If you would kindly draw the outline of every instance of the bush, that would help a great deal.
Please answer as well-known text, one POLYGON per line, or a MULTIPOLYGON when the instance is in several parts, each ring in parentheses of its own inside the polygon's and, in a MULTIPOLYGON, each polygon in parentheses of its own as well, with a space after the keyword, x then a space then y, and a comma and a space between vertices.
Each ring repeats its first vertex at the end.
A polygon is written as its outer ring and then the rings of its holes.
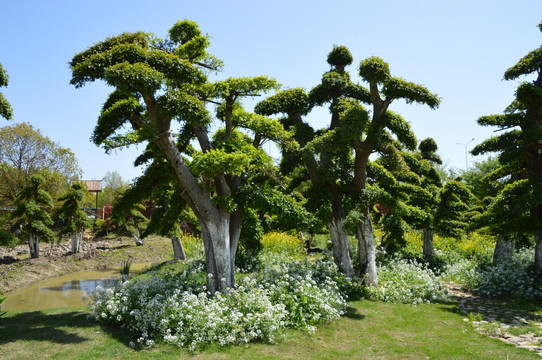
POLYGON ((447 299, 447 292, 440 280, 426 265, 414 260, 409 260, 394 258, 386 263, 379 265, 377 269, 379 276, 379 286, 371 289, 371 296, 376 299, 389 302, 396 302, 415 305, 423 302, 428 303, 447 299))
POLYGON ((323 258, 301 263, 285 256, 269 256, 263 260, 264 270, 251 276, 244 276, 238 283, 238 288, 211 297, 205 288, 205 274, 203 261, 199 260, 183 264, 187 269, 175 273, 171 267, 165 267, 128 281, 124 279, 113 288, 105 289, 98 288, 91 296, 90 309, 94 318, 101 321, 119 325, 139 334, 136 342, 130 345, 152 346, 156 342, 164 342, 193 350, 206 344, 215 343, 220 345, 245 343, 253 341, 273 342, 277 334, 287 327, 297 328, 312 332, 317 324, 340 316, 347 304, 334 275, 338 273, 334 264, 323 258))
MULTIPOLYGON (((533 249, 523 249, 515 254, 510 262, 498 264, 477 264, 473 262, 463 264, 464 268, 461 270, 465 273, 460 279, 463 284, 470 290, 489 297, 520 297, 529 300, 542 301, 542 282, 534 280, 540 278, 534 273, 533 264, 533 249)), ((458 270, 451 266, 448 273, 452 274, 458 270)))

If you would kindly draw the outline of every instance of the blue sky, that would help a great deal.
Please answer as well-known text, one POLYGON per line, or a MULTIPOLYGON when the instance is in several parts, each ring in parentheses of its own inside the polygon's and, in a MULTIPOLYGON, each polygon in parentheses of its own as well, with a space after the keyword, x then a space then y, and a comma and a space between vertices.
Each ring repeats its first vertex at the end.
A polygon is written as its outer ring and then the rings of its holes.
MULTIPOLYGON (((319 82, 322 74, 329 69, 325 59, 334 44, 347 46, 354 57, 354 63, 349 69, 355 82, 359 80, 356 68, 361 60, 376 55, 388 62, 393 75, 424 85, 442 98, 441 108, 433 111, 426 107, 395 102, 390 108, 409 121, 419 140, 432 136, 439 144, 439 153, 449 167, 465 169, 465 144, 474 138, 468 149, 492 135, 494 129, 478 127, 476 120, 481 115, 501 113, 513 98, 518 82, 502 81, 504 71, 528 52, 542 44, 542 34, 537 27, 542 18, 542 0, 503 1, 499 0, 409 1, 317 1, 195 1, 127 0, 59 1, 0 0, 0 61, 10 76, 9 87, 0 89, 14 109, 14 122, 28 122, 60 145, 71 149, 77 157, 86 179, 101 179, 107 171, 118 171, 124 179, 131 180, 142 172, 131 164, 143 147, 113 152, 110 156, 89 141, 101 107, 110 90, 104 84, 94 83, 77 90, 69 84, 70 74, 68 63, 74 55, 106 37, 129 31, 143 30, 161 37, 179 19, 196 20, 203 32, 212 36, 210 52, 225 62, 223 77, 266 75, 275 78, 286 87, 303 87, 308 90, 319 82)), ((308 120, 319 128, 328 122, 327 109, 309 114, 308 120)), ((469 156, 469 164, 479 159, 469 156)))

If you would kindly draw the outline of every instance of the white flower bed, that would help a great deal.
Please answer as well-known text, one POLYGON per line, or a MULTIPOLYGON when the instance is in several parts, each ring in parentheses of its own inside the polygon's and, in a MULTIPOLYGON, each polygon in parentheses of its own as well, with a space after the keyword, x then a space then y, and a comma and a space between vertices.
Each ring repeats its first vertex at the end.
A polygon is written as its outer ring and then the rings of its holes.
POLYGON ((238 282, 238 288, 210 297, 202 285, 202 264, 195 264, 179 274, 168 274, 119 282, 114 288, 96 290, 91 296, 90 308, 96 320, 120 325, 138 334, 137 341, 131 345, 152 346, 156 342, 168 343, 193 350, 202 345, 212 343, 222 345, 247 343, 253 341, 273 342, 276 336, 286 327, 300 328, 313 332, 317 323, 337 318, 343 313, 346 303, 334 280, 321 270, 335 266, 318 259, 311 268, 309 261, 303 265, 295 262, 277 261, 255 277, 245 277, 238 282), (314 269, 319 269, 315 277, 314 269))
POLYGON ((523 249, 515 254, 510 262, 494 265, 477 266, 476 263, 466 261, 461 264, 450 266, 447 271, 450 275, 455 275, 459 278, 460 282, 466 285, 469 290, 474 291, 482 295, 490 297, 500 297, 505 296, 522 297, 529 300, 542 301, 542 289, 540 281, 537 284, 532 268, 534 254, 532 249, 523 249))
POLYGON ((379 287, 370 290, 372 297, 382 301, 403 303, 416 305, 422 303, 429 303, 446 299, 448 295, 446 290, 443 286, 439 277, 435 275, 431 269, 429 269, 424 265, 413 260, 397 259, 395 258, 377 268, 379 279, 379 287))

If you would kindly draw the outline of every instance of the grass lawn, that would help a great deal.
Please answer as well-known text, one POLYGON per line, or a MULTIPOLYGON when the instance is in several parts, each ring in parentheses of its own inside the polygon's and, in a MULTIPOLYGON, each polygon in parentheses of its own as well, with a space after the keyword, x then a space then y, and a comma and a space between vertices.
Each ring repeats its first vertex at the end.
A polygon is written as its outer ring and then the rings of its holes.
POLYGON ((87 318, 86 309, 68 309, 31 312, 10 312, 0 319, 0 359, 41 359, 45 358, 64 359, 275 359, 507 359, 540 359, 535 353, 477 334, 470 325, 464 323, 454 304, 437 304, 412 306, 363 300, 349 303, 349 312, 339 320, 320 326, 315 334, 308 334, 297 331, 289 331, 275 345, 253 344, 245 346, 211 347, 196 353, 166 346, 157 346, 151 349, 135 350, 127 345, 135 336, 119 328, 102 326, 87 318))

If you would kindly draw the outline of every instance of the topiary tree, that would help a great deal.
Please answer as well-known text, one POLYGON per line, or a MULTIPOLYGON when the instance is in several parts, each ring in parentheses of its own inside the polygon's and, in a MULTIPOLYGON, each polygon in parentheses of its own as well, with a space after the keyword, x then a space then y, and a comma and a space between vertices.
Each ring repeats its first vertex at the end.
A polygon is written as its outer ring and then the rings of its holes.
POLYGON ((71 186, 71 190, 61 196, 58 200, 63 203, 56 213, 58 218, 64 222, 58 235, 71 234, 71 249, 73 255, 80 252, 84 230, 91 225, 87 218, 86 214, 82 209, 82 202, 86 192, 85 186, 80 183, 73 183, 71 186))
POLYGON ((388 64, 376 56, 361 62, 360 71, 361 78, 369 83, 369 89, 351 82, 349 75, 344 68, 352 62, 352 57, 345 47, 336 45, 327 58, 332 70, 323 75, 321 83, 310 91, 309 98, 300 88, 280 93, 257 105, 256 111, 265 114, 286 113, 289 118, 284 122, 290 125, 296 133, 296 138, 304 151, 300 154, 285 155, 285 163, 295 164, 295 158, 304 159, 306 170, 312 182, 313 203, 322 215, 329 219, 329 228, 333 244, 335 261, 344 273, 351 274, 353 270, 347 233, 344 226, 347 212, 354 211, 358 216, 356 235, 358 239, 358 267, 367 284, 377 285, 377 278, 372 224, 369 210, 382 194, 376 187, 368 191, 368 170, 370 154, 387 151, 398 142, 409 148, 415 148, 416 141, 407 122, 398 115, 388 111, 390 103, 397 99, 426 104, 433 108, 438 107, 439 99, 423 87, 391 76, 388 64), (325 130, 317 132, 301 119, 313 106, 328 104, 331 114, 329 126, 325 130), (345 197, 354 199, 355 209, 345 209, 345 197), (363 107, 360 103, 372 104, 372 118, 363 107))
MULTIPOLYGON (((8 120, 13 118, 13 112, 11 106, 7 100, 5 98, 1 92, 0 95, 0 116, 8 120)), ((7 73, 4 69, 0 63, 0 87, 4 87, 8 85, 8 82, 9 78, 7 73)))
MULTIPOLYGON (((499 135, 486 140, 470 152, 475 155, 493 152, 498 152, 499 167, 485 177, 487 181, 497 181, 503 179, 508 182, 493 200, 484 214, 478 219, 491 232, 499 235, 493 259, 498 262, 507 261, 513 252, 515 240, 518 234, 532 234, 535 239, 535 256, 534 265, 537 270, 542 271, 542 144, 540 140, 542 132, 542 48, 539 47, 526 55, 515 65, 508 69, 504 75, 504 80, 515 80, 523 76, 535 75, 534 81, 523 82, 517 87, 515 99, 502 115, 483 116, 477 120, 481 126, 496 126, 500 131, 499 135)), ((538 28, 542 31, 542 22, 538 28)))
POLYGON ((11 213, 11 217, 14 224, 12 228, 13 231, 20 230, 21 237, 26 238, 29 246, 31 258, 39 258, 39 240, 42 239, 50 241, 54 241, 54 233, 50 228, 54 223, 49 214, 48 210, 52 209, 53 202, 51 196, 41 188, 45 180, 40 176, 35 175, 30 178, 29 185, 22 189, 15 200, 16 210, 11 213))
POLYGON ((442 162, 437 153, 438 148, 436 143, 431 137, 420 142, 418 152, 406 153, 404 158, 411 170, 416 175, 411 183, 410 192, 408 203, 418 209, 408 219, 409 223, 416 229, 422 230, 423 246, 423 255, 426 260, 431 260, 433 256, 433 241, 435 233, 442 236, 460 237, 468 225, 466 221, 466 213, 469 209, 469 203, 472 198, 472 194, 463 182, 456 180, 451 180, 444 182, 437 168, 442 162))
POLYGON ((92 138, 95 143, 107 149, 147 141, 167 160, 175 175, 175 181, 181 190, 180 195, 192 210, 200 223, 205 249, 208 278, 207 288, 211 293, 235 286, 234 261, 241 230, 242 209, 237 208, 232 198, 237 188, 256 174, 272 165, 272 159, 260 148, 265 138, 280 142, 290 137, 278 122, 243 110, 239 103, 244 97, 258 96, 277 88, 277 82, 264 76, 248 78, 232 78, 212 83, 208 81, 208 72, 219 70, 221 63, 206 52, 209 45, 208 37, 202 34, 196 23, 187 20, 177 22, 170 30, 167 38, 161 39, 144 32, 125 33, 105 40, 74 56, 70 64, 72 75, 71 83, 77 87, 101 79, 115 89, 104 105, 92 138), (212 116, 206 107, 206 103, 215 103, 219 109, 217 119, 222 125, 215 134, 211 133, 212 116), (174 122, 180 126, 180 132, 174 133, 174 122), (122 131, 124 124, 131 128, 127 133, 122 131), (191 139, 198 143, 198 149, 191 145, 191 139))
POLYGON ((140 203, 131 203, 129 207, 125 207, 117 206, 116 202, 113 206, 112 221, 116 226, 118 231, 121 232, 127 231, 134 239, 137 246, 142 246, 144 243, 141 236, 141 233, 145 228, 148 222, 147 217, 143 214, 146 210, 146 206, 140 203))

